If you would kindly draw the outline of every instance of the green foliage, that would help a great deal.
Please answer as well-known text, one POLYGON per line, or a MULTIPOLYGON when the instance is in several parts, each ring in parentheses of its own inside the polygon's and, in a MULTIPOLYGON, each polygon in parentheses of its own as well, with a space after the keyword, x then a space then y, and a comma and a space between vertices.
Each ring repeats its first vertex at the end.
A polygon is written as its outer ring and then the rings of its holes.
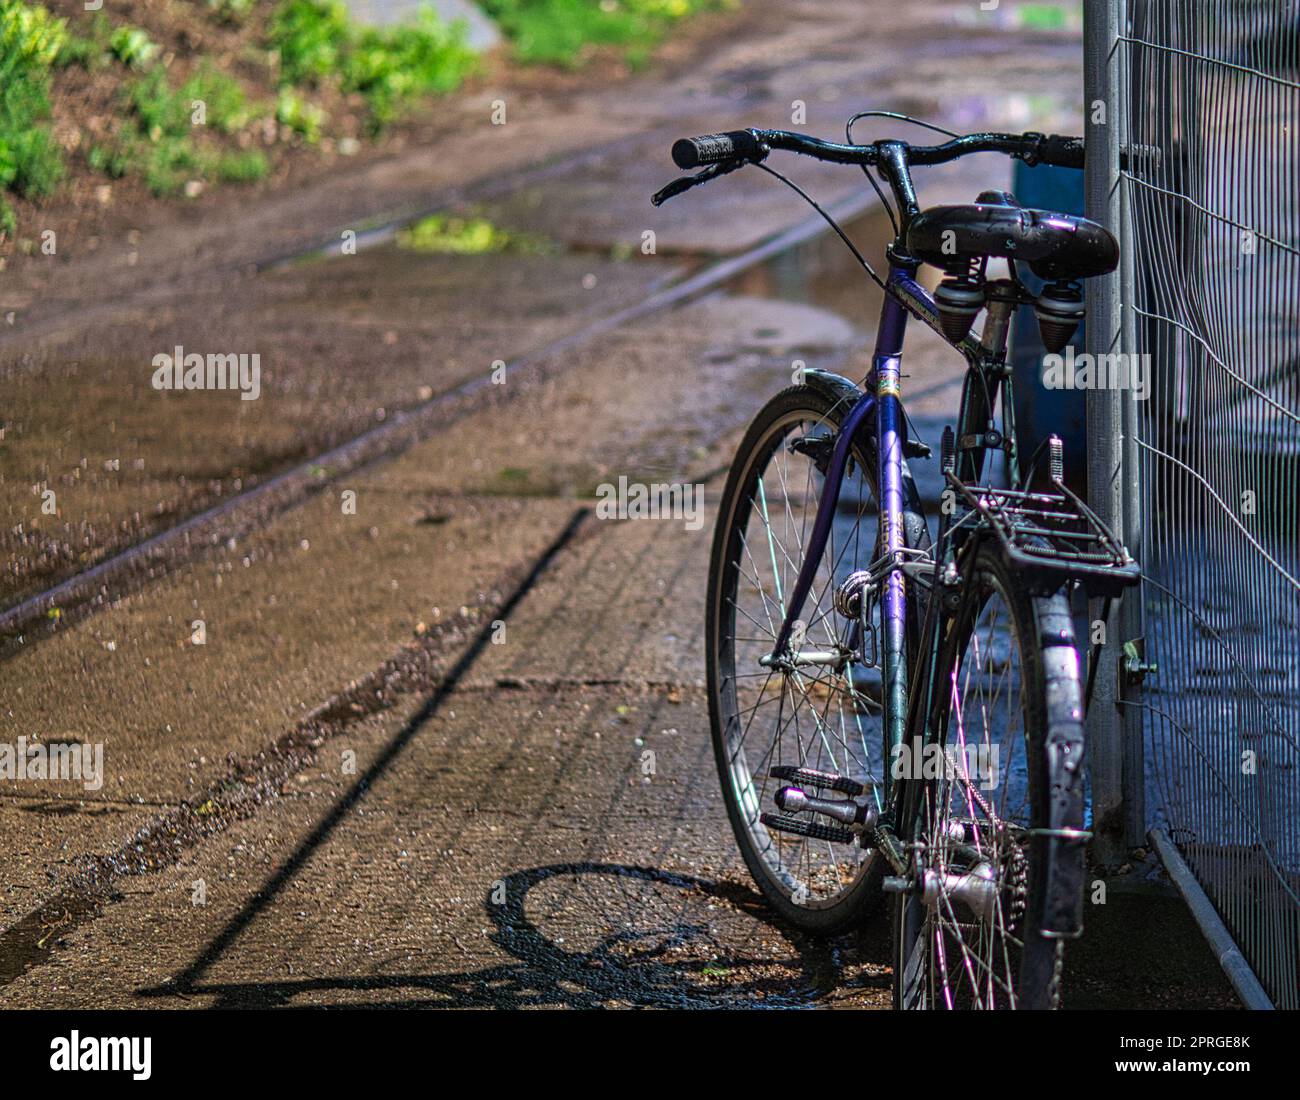
POLYGON ((204 104, 207 125, 227 135, 241 130, 262 113, 250 107, 240 85, 230 77, 203 64, 176 94, 193 117, 194 103, 199 100, 204 104))
MULTIPOLYGON (((11 190, 29 198, 49 194, 61 177, 64 169, 62 153, 47 128, 39 123, 49 115, 50 69, 62 47, 66 33, 64 21, 53 17, 44 7, 28 5, 17 0, 0 0, 0 189, 11 190)), ((0 232, 13 233, 14 212, 7 202, 0 198, 0 232)))
POLYGON ((476 255, 508 251, 530 253, 543 253, 550 250, 549 243, 542 238, 501 229, 483 217, 458 217, 439 214, 427 217, 400 231, 398 235, 398 245, 415 251, 441 254, 476 255))
MULTIPOLYGON (((76 34, 38 2, 0 0, 0 235, 13 233, 15 214, 4 192, 35 198, 50 193, 64 173, 64 158, 47 125, 53 68, 123 69, 121 125, 115 135, 85 147, 85 163, 112 179, 138 174, 156 194, 174 194, 194 179, 246 182, 265 178, 270 168, 262 150, 222 150, 215 136, 236 134, 267 113, 312 144, 321 140, 329 116, 312 100, 311 89, 327 86, 363 99, 374 132, 395 120, 418 97, 451 92, 476 68, 476 57, 466 46, 463 26, 444 24, 430 7, 402 26, 374 28, 352 24, 342 0, 278 0, 272 5, 264 43, 278 61, 278 92, 274 106, 251 106, 238 82, 205 64, 175 88, 159 59, 163 50, 143 28, 115 25, 102 11, 78 22, 76 34), (202 126, 197 126, 196 101, 202 101, 202 126)), ((698 11, 730 6, 737 0, 483 0, 522 60, 577 66, 595 44, 619 48, 633 64, 644 58, 672 22, 698 11)), ((420 223, 402 235, 408 247, 462 254, 545 247, 543 242, 500 230, 481 218, 437 218, 420 223)), ((204 0, 209 18, 234 27, 247 22, 258 0, 204 0)))
POLYGON ((43 6, 29 5, 18 0, 0 0, 0 75, 7 80, 12 76, 32 73, 51 67, 66 36, 66 21, 53 17, 43 6))
POLYGON ((111 45, 112 27, 103 10, 94 13, 89 25, 89 34, 83 35, 68 31, 53 64, 60 67, 78 66, 87 70, 99 69, 113 60, 111 45))
POLYGON ((320 139, 323 128, 328 120, 328 115, 324 110, 290 88, 284 87, 279 90, 276 106, 276 118, 279 123, 302 135, 309 144, 316 144, 320 139))
POLYGON ((207 0, 207 8, 216 20, 225 24, 237 26, 244 23, 256 4, 256 0, 207 0))
POLYGON ((241 88, 231 78, 203 66, 179 88, 172 87, 162 66, 154 66, 127 87, 125 95, 135 125, 123 133, 116 149, 93 149, 88 159, 92 166, 115 176, 137 171, 156 195, 177 194, 191 178, 248 183, 263 178, 269 170, 265 155, 259 151, 225 153, 211 150, 198 142, 203 129, 196 124, 196 101, 204 102, 206 126, 223 133, 234 133, 248 124, 257 113, 249 107, 241 88))
POLYGON ((286 0, 274 13, 268 29, 269 43, 279 52, 281 81, 287 84, 313 83, 340 71, 349 40, 349 24, 343 0, 286 0))
POLYGON ((86 153, 87 164, 94 170, 113 178, 122 178, 133 167, 130 155, 122 146, 116 145, 92 145, 86 153))
POLYGON ((109 43, 110 52, 123 64, 130 68, 143 69, 150 65, 160 52, 161 47, 151 39, 145 31, 137 27, 123 26, 114 31, 110 36, 109 43))
POLYGON ((259 150, 228 152, 211 150, 192 141, 166 136, 156 142, 135 148, 128 156, 128 169, 141 173, 147 186, 155 194, 161 196, 179 194, 190 180, 248 183, 262 179, 268 174, 269 165, 265 154, 259 150))
POLYGON ((249 183, 264 179, 270 170, 266 155, 258 149, 245 151, 220 153, 210 172, 224 182, 249 183))
POLYGON ((374 123, 381 126, 395 120, 406 101, 425 94, 445 94, 455 90, 476 65, 474 55, 465 47, 463 29, 442 23, 432 8, 422 8, 415 20, 398 28, 367 28, 358 35, 348 58, 344 74, 344 89, 359 91, 370 106, 374 123))
POLYGON ((13 190, 27 197, 38 197, 50 194, 63 175, 64 167, 62 153, 46 128, 40 128, 0 136, 0 185, 13 190))
POLYGON ((272 18, 268 33, 269 45, 279 53, 281 84, 318 86, 333 80, 342 91, 360 93, 369 108, 372 128, 378 129, 397 118, 407 103, 421 95, 453 91, 474 68, 476 58, 464 44, 463 28, 443 24, 431 8, 422 9, 416 20, 397 27, 360 28, 351 23, 341 0, 285 0, 272 18))
POLYGON ((575 68, 583 62, 593 46, 616 47, 632 65, 641 65, 672 23, 696 13, 733 7, 736 0, 482 0, 482 8, 497 21, 503 33, 512 41, 515 54, 521 61, 575 68))
POLYGON ((144 180, 150 191, 159 196, 179 193, 187 180, 202 175, 201 160, 193 143, 187 140, 165 135, 157 140, 140 148, 132 159, 137 170, 142 172, 144 180))
POLYGON ((175 137, 186 137, 191 126, 189 104, 170 87, 166 71, 161 67, 154 67, 126 87, 125 97, 145 135, 152 141, 157 142, 164 136, 175 137))
POLYGON ((202 103, 202 124, 228 134, 244 128, 258 113, 248 105, 241 86, 228 76, 203 65, 178 89, 172 88, 165 70, 160 66, 153 67, 126 88, 126 98, 144 133, 154 142, 164 135, 176 137, 188 136, 199 121, 197 104, 202 103))

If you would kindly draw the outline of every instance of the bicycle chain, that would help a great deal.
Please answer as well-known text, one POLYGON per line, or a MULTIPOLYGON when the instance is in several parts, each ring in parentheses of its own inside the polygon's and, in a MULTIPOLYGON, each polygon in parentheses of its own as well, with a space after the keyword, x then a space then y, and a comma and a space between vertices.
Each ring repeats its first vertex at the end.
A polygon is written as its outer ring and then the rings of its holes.
POLYGON ((1060 1009, 1060 997, 1063 971, 1064 941, 1059 939, 1055 942, 1055 953, 1053 971, 1049 984, 1049 996, 1050 1008, 1054 1011, 1060 1009))
MULTIPOLYGON (((1011 900, 1007 930, 1017 930, 1027 907, 1028 862, 1023 847, 1008 835, 1003 822, 1003 841, 1009 845, 1009 857, 1005 860, 1008 877, 1008 887, 1011 900)), ((985 814, 991 824, 999 820, 989 804, 974 785, 966 778, 962 782, 968 795, 985 814)))
POLYGON ((1011 902, 1007 929, 1017 931, 1027 908, 1028 894, 1028 862, 1023 847, 1011 840, 1010 857, 1007 868, 1009 889, 1011 902))

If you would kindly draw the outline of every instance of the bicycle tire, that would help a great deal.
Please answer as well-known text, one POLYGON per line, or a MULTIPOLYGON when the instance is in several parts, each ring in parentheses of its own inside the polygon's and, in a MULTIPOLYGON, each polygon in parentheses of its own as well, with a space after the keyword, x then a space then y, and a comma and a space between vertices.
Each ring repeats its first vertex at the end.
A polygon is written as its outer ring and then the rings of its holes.
MULTIPOLYGON (((764 849, 765 829, 756 823, 752 773, 746 789, 738 775, 733 742, 737 730, 732 724, 738 712, 736 680, 736 590, 741 575, 739 546, 755 506, 755 486, 783 437, 783 428, 802 419, 821 424, 837 436, 850 403, 809 385, 797 385, 780 392, 760 411, 741 442, 726 483, 716 525, 708 580, 706 622, 706 657, 712 739, 728 817, 749 872, 770 904, 784 920, 810 935, 832 935, 850 928, 880 901, 881 860, 870 852, 855 882, 831 903, 822 905, 818 899, 799 898, 779 866, 773 867, 771 845, 764 849)), ((908 545, 919 549, 929 546, 929 536, 915 485, 904 467, 905 537, 908 545)), ((874 436, 862 431, 852 451, 854 467, 862 472, 872 497, 878 500, 874 436)), ((919 606, 909 581, 908 663, 910 667, 919 639, 919 606)), ((814 761, 792 760, 783 762, 819 767, 814 761)), ((869 536, 874 547, 878 533, 873 530, 869 536)), ((835 553, 829 545, 825 556, 835 553)))
MULTIPOLYGON (((938 789, 943 780, 912 778, 900 792, 900 837, 914 845, 917 879, 894 903, 895 1006, 901 1008, 981 1007, 1046 1009, 1059 1007, 1065 943, 1080 910, 1083 883, 1084 741, 1081 677, 1068 600, 1063 592, 1035 597, 1023 589, 993 543, 985 541, 975 549, 964 596, 941 642, 932 726, 946 746, 953 727, 953 702, 980 623, 995 595, 1009 608, 1021 669, 1020 707, 1023 724, 1029 831, 1014 843, 1026 863, 1018 865, 1008 843, 1005 853, 988 836, 997 836, 997 826, 985 825, 985 858, 999 868, 996 910, 984 923, 1006 922, 1003 943, 1007 989, 979 971, 979 980, 989 982, 987 992, 978 995, 974 976, 962 990, 963 973, 953 980, 946 944, 954 939, 951 929, 943 929, 945 907, 952 927, 961 929, 961 905, 926 897, 916 885, 927 870, 941 883, 950 866, 939 856, 955 831, 951 821, 939 821, 950 798, 938 789), (944 989, 935 990, 936 958, 941 962, 944 989), (1014 926, 1009 921, 1019 903, 1024 907, 1014 926), (1016 881, 1023 870, 1028 883, 1016 881)), ((1012 784, 1012 763, 1005 762, 1003 783, 1012 784)), ((968 743, 964 718, 959 725, 963 745, 968 743)), ((1002 822, 1007 836, 1013 835, 1009 821, 1002 822)), ((985 656, 984 664, 996 665, 995 657, 985 656)), ((961 698, 970 699, 965 680, 961 698)), ((962 831, 980 831, 966 823, 962 831)))

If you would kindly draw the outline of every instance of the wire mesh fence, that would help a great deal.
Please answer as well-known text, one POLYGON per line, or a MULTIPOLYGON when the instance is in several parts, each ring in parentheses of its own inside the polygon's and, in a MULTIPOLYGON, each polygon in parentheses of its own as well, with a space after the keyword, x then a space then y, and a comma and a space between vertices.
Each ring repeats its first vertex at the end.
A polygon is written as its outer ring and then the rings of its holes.
POLYGON ((1149 356, 1150 388, 1134 393, 1132 480, 1146 582, 1140 599, 1146 661, 1158 666, 1137 695, 1120 703, 1138 712, 1131 725, 1144 739, 1147 821, 1163 827, 1179 849, 1276 1005, 1300 1008, 1300 6, 1287 0, 1118 0, 1114 53, 1121 131, 1128 154, 1118 170, 1122 226, 1130 262, 1120 285, 1120 302, 1138 353, 1149 356))

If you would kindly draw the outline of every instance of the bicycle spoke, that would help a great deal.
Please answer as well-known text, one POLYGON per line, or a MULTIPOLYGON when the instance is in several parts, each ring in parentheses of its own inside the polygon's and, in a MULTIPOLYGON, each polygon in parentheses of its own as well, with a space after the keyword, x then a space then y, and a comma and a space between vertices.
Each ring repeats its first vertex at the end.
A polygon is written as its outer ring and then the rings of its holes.
POLYGON ((828 905, 855 883, 868 856, 859 849, 766 829, 757 819, 760 812, 777 810, 772 797, 779 784, 769 776, 774 765, 799 766, 873 782, 871 743, 879 744, 881 704, 858 689, 848 647, 853 624, 834 609, 839 574, 868 567, 860 548, 876 546, 875 519, 864 484, 846 484, 843 499, 856 501, 852 511, 834 517, 829 538, 798 616, 801 625, 791 647, 796 653, 829 652, 845 655, 836 662, 777 669, 758 666, 759 659, 775 656, 776 639, 789 611, 793 585, 803 566, 821 502, 824 479, 807 453, 790 447, 792 439, 810 437, 827 427, 824 416, 794 416, 776 426, 740 502, 746 521, 737 524, 727 565, 731 579, 721 601, 730 627, 724 639, 735 665, 723 680, 729 715, 724 723, 727 767, 755 848, 770 864, 791 897, 809 906, 828 905))

